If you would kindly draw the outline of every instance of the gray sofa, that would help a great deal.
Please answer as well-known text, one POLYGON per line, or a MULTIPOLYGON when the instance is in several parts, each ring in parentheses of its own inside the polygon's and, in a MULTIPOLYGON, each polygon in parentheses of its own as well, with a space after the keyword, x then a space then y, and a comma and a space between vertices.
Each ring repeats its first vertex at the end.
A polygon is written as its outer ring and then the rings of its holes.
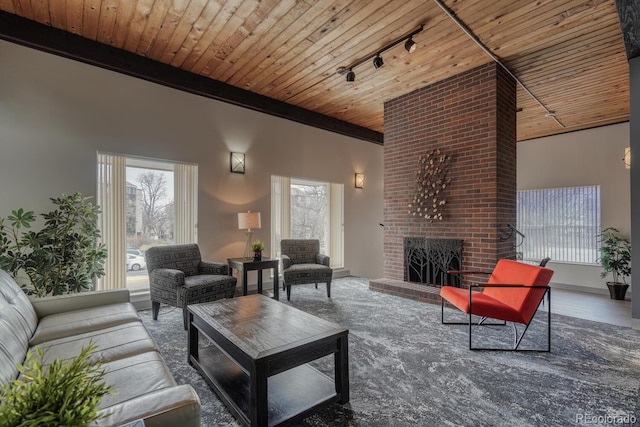
POLYGON ((9 274, 0 269, 0 385, 4 385, 18 377, 17 363, 23 363, 28 349, 39 345, 44 351, 44 365, 58 358, 63 360, 75 357, 81 348, 91 341, 99 347, 92 355, 93 360, 103 362, 102 368, 106 371, 105 383, 113 385, 115 394, 104 396, 100 404, 101 413, 108 415, 97 422, 97 426, 118 426, 143 418, 146 427, 165 426, 177 426, 184 427, 200 425, 200 399, 190 385, 177 385, 150 335, 142 323, 135 308, 129 302, 129 292, 125 290, 83 293, 30 300, 24 293, 9 274))

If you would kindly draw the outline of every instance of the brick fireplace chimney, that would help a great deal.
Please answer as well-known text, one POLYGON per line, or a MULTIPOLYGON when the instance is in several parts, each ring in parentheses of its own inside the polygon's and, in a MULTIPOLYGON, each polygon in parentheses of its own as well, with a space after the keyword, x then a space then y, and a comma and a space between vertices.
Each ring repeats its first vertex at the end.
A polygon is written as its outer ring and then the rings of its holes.
POLYGON ((508 225, 516 223, 516 89, 514 80, 497 64, 489 63, 389 101, 385 102, 384 151, 384 278, 403 281, 404 262, 403 239, 408 236, 421 236, 429 238, 458 239, 463 241, 463 269, 491 270, 499 258, 515 258, 514 241, 500 242, 508 225), (432 222, 409 214, 408 209, 415 192, 415 174, 418 169, 418 157, 435 149, 452 156, 448 177, 452 179, 446 190, 443 220, 432 222))

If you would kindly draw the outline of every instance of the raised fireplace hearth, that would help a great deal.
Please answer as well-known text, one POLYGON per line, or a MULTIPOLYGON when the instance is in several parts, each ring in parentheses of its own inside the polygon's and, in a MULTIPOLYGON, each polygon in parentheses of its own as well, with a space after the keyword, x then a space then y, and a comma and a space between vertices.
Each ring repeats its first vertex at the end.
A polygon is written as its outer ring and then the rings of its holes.
POLYGON ((404 237, 404 280, 408 282, 434 286, 450 285, 461 287, 459 275, 449 275, 446 271, 462 269, 462 252, 463 240, 420 237, 404 237))

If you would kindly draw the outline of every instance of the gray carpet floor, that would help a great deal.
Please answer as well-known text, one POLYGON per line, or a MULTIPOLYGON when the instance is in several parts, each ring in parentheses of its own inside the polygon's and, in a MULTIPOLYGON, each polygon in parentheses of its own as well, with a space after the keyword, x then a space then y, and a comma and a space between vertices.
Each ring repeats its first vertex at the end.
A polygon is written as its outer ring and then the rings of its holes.
MULTIPOLYGON (((311 426, 515 426, 640 425, 639 399, 640 393, 640 332, 628 328, 552 314, 552 353, 518 352, 481 352, 468 350, 467 327, 440 324, 440 307, 370 291, 367 279, 349 277, 335 280, 332 285, 332 299, 327 298, 324 286, 303 285, 292 288, 291 302, 282 295, 281 302, 349 328, 350 403, 343 405, 335 404, 301 421, 298 425, 311 426)), ((150 310, 140 313, 177 381, 193 385, 202 400, 202 426, 233 426, 240 425, 195 370, 187 364, 186 333, 182 327, 181 310, 162 306, 158 321, 152 321, 150 310)), ((546 313, 542 312, 536 317, 522 343, 525 348, 544 346, 546 313)), ((511 326, 506 328, 484 327, 474 339, 474 344, 511 342, 511 326)), ((330 356, 313 363, 320 371, 331 372, 333 360, 330 356)), ((455 320, 465 320, 453 310, 445 311, 455 320)))

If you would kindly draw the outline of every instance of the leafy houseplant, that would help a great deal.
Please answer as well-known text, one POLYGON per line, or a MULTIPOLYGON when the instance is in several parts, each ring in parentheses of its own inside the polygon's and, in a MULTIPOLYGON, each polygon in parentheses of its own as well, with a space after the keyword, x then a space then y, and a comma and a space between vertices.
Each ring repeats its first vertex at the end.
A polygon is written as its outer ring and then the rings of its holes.
POLYGON ((263 242, 259 240, 256 240, 251 243, 251 248, 254 253, 254 259, 256 260, 260 260, 262 256, 262 251, 265 250, 265 246, 263 242))
POLYGON ((99 413, 98 405, 103 396, 112 392, 112 388, 104 383, 104 373, 100 363, 94 364, 89 359, 96 346, 90 343, 72 360, 63 362, 56 358, 46 369, 42 363, 42 349, 35 347, 35 356, 30 349, 23 365, 17 366, 22 375, 0 389, 0 424, 7 427, 48 426, 84 426, 102 417, 99 413))
POLYGON ((36 220, 33 211, 15 210, 6 218, 0 219, 0 267, 8 272, 21 283, 23 289, 28 295, 44 296, 78 292, 91 287, 92 279, 104 275, 104 263, 108 253, 102 244, 97 243, 100 234, 96 224, 100 208, 93 205, 79 193, 50 199, 58 208, 42 216, 46 222, 40 231, 27 231, 36 220))
POLYGON ((603 278, 610 274, 612 275, 613 281, 607 283, 610 293, 611 299, 616 299, 623 300, 629 285, 626 282, 625 277, 630 276, 631 272, 630 264, 631 258, 631 244, 629 239, 622 237, 616 228, 610 227, 602 231, 599 236, 601 241, 600 256, 600 263, 603 270, 601 274, 603 278), (618 282, 621 277, 622 282, 618 282))

